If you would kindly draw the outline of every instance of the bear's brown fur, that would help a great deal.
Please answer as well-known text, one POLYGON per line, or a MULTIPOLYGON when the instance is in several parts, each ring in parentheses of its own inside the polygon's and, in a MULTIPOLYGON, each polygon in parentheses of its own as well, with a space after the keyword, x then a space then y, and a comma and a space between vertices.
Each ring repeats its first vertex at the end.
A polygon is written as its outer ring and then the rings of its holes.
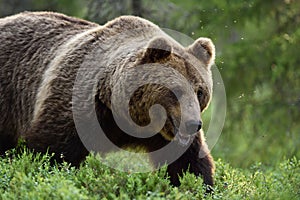
MULTIPOLYGON (((53 151, 57 160, 62 158, 76 166, 84 159, 88 152, 77 133, 72 112, 72 95, 77 72, 87 55, 95 49, 101 49, 101 56, 97 87, 96 93, 94 97, 97 116, 102 129, 110 140, 119 147, 129 146, 143 146, 150 152, 160 149, 174 139, 174 122, 180 118, 180 106, 178 102, 166 88, 156 84, 151 84, 140 88, 131 98, 129 108, 132 119, 136 124, 143 126, 149 123, 148 111, 153 104, 160 104, 166 108, 167 114, 173 120, 167 120, 165 125, 159 133, 149 138, 138 138, 124 133, 117 125, 112 114, 110 97, 112 88, 117 82, 121 74, 138 65, 152 63, 170 67, 176 70, 192 83, 195 92, 201 91, 197 100, 202 111, 208 106, 212 91, 212 80, 210 67, 214 61, 214 47, 210 40, 205 38, 200 38, 187 48, 182 47, 163 32, 160 28, 148 21, 137 17, 125 16, 113 20, 102 26, 86 21, 51 12, 25 12, 20 14, 0 19, 0 110, 1 114, 0 123, 0 153, 2 154, 7 150, 15 147, 20 136, 24 138, 28 147, 40 152, 53 151), (197 65, 200 75, 192 66, 197 65)), ((213 177, 214 165, 202 132, 197 129, 190 146, 176 161, 168 165, 168 172, 172 184, 179 185, 178 175, 188 170, 196 175, 202 175, 205 183, 213 186, 213 177)), ((200 113, 190 113, 190 117, 200 121, 200 113)), ((156 157, 152 157, 154 164, 164 164, 156 157)), ((163 73, 158 77, 165 77, 163 73)))

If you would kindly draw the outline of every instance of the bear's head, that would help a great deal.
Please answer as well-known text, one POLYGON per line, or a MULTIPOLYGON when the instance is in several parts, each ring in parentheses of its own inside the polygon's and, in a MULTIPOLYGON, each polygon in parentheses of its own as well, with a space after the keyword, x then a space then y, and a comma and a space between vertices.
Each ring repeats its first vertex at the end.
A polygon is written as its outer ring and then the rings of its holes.
POLYGON ((138 69, 143 67, 142 71, 143 75, 136 74, 137 79, 140 78, 149 80, 145 84, 140 86, 130 97, 129 108, 130 118, 139 126, 144 127, 151 123, 159 123, 159 120, 166 121, 162 129, 158 130, 165 139, 170 141, 175 138, 180 144, 185 145, 189 143, 189 138, 199 132, 202 126, 201 114, 209 104, 212 94, 212 86, 211 65, 213 64, 215 56, 215 49, 213 44, 210 39, 204 38, 199 38, 192 44, 185 48, 180 45, 170 38, 156 37, 150 41, 139 55, 132 68, 138 69), (161 105, 165 110, 166 118, 164 119, 158 115, 153 117, 154 113, 148 112, 153 105, 161 105), (185 82, 178 79, 185 79, 188 84, 184 84, 185 82), (176 72, 181 75, 181 76, 176 75, 176 72), (156 119, 152 122, 152 117, 156 119), (168 84, 162 84, 163 81, 168 84))
MULTIPOLYGON (((118 76, 118 82, 123 81, 127 82, 123 90, 128 92, 125 96, 130 94, 128 103, 129 105, 124 111, 125 114, 129 109, 129 114, 124 118, 130 118, 130 121, 135 123, 140 128, 146 127, 151 123, 154 127, 158 124, 158 129, 153 128, 162 135, 166 140, 170 141, 174 139, 182 145, 187 145, 192 137, 199 132, 202 127, 201 113, 206 109, 209 104, 212 94, 212 85, 211 66, 214 62, 215 54, 214 46, 210 39, 204 38, 197 39, 194 43, 187 47, 183 47, 171 38, 158 36, 149 41, 139 52, 135 57, 133 62, 123 68, 123 74, 130 74, 120 78, 118 76), (165 110, 164 112, 156 112, 153 108, 154 105, 161 105, 165 110), (132 85, 142 79, 142 83, 138 87, 132 85), (161 121, 165 122, 162 129, 161 121), (130 68, 135 70, 129 73, 130 68), (137 87, 131 91, 131 87, 137 87)), ((115 108, 119 106, 123 108, 120 98, 115 108)), ((120 117, 118 121, 123 121, 120 117)), ((122 90, 117 89, 118 93, 122 90)))

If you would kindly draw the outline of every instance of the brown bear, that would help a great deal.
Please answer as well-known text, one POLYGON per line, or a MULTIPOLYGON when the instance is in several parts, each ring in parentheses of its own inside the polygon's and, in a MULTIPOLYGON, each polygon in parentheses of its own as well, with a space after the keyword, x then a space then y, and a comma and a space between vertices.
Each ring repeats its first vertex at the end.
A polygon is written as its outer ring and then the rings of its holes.
MULTIPOLYGON (((214 46, 208 38, 200 38, 188 47, 183 47, 164 32, 159 27, 144 19, 132 16, 123 16, 115 19, 102 26, 94 23, 52 12, 25 12, 16 15, 0 19, 0 110, 1 114, 0 123, 0 153, 15 147, 20 136, 24 139, 28 147, 39 152, 53 152, 56 160, 64 160, 76 166, 86 157, 91 149, 85 145, 78 131, 75 121, 74 109, 82 107, 77 105, 80 94, 74 94, 75 83, 80 69, 87 74, 95 68, 98 73, 92 73, 95 87, 82 91, 90 94, 100 127, 111 142, 120 148, 130 146, 142 146, 149 152, 154 152, 173 142, 175 148, 174 152, 184 148, 183 153, 173 162, 168 163, 167 171, 173 185, 180 185, 178 176, 188 170, 198 176, 202 176, 205 184, 212 186, 213 182, 214 163, 204 139, 200 114, 208 106, 212 93, 212 78, 210 68, 214 61, 215 54, 214 46), (166 116, 163 127, 149 137, 138 137, 132 135, 120 128, 113 111, 112 100, 112 94, 122 94, 116 85, 126 84, 125 90, 130 89, 132 84, 139 78, 143 79, 154 75, 150 68, 155 70, 153 82, 139 87, 131 94, 128 105, 129 115, 119 115, 118 120, 127 122, 131 120, 139 127, 144 127, 151 122, 151 106, 158 104, 164 107, 166 116), (178 82, 172 78, 172 70, 178 72, 190 83, 193 93, 191 97, 180 102, 184 92, 179 86, 171 89, 155 82, 156 78, 169 83, 178 82), (82 70, 83 63, 90 59, 93 66, 87 66, 82 70), (182 127, 178 128, 183 114, 187 120, 182 127), (143 71, 139 74, 134 74, 131 70, 143 67, 143 71), (184 114, 181 109, 187 107, 188 114, 184 114)), ((152 158, 154 165, 161 165, 166 161, 157 154, 153 154, 152 158)), ((120 105, 125 101, 118 97, 115 109, 123 109, 120 105)), ((110 151, 105 147, 95 147, 101 151, 110 151)), ((81 82, 82 86, 88 85, 88 78, 87 82, 81 82)), ((82 115, 89 116, 88 111, 82 115)))

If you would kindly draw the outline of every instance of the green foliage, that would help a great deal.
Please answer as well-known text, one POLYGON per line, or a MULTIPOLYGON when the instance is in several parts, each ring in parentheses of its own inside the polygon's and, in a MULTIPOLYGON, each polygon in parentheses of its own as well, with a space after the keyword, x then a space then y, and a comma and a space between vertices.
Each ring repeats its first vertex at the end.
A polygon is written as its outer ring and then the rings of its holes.
MULTIPOLYGON (((299 193, 299 183, 295 180, 300 178, 300 176, 296 174, 295 179, 290 179, 289 177, 300 171, 300 162, 295 157, 290 160, 287 160, 276 166, 272 168, 265 166, 264 167, 261 163, 257 163, 250 167, 250 170, 234 169, 227 164, 222 163, 220 160, 217 163, 219 170, 216 175, 218 181, 223 181, 226 190, 221 191, 221 196, 234 196, 230 199, 298 199, 300 194, 299 193), (286 170, 289 167, 291 171, 286 170)), ((217 184, 220 186, 222 184, 217 184)))
MULTIPOLYGON (((216 163, 217 170, 215 176, 216 184, 213 195, 206 195, 204 186, 201 178, 197 178, 193 174, 187 173, 181 178, 181 187, 172 187, 166 177, 166 166, 158 171, 145 173, 133 173, 115 170, 106 166, 103 162, 103 158, 99 156, 93 155, 88 156, 86 160, 79 169, 71 167, 65 163, 58 165, 50 165, 50 160, 51 156, 47 155, 33 154, 27 150, 23 150, 18 154, 14 151, 9 152, 4 158, 0 158, 0 199, 200 199, 204 198, 211 199, 299 199, 300 195, 300 160, 294 158, 284 161, 273 167, 267 167, 260 163, 255 164, 248 170, 244 170, 231 167, 229 164, 219 160, 216 163)), ((143 161, 137 162, 133 162, 129 159, 118 162, 124 166, 129 165, 146 165, 143 161)), ((120 154, 112 154, 109 159, 118 159, 120 154)))

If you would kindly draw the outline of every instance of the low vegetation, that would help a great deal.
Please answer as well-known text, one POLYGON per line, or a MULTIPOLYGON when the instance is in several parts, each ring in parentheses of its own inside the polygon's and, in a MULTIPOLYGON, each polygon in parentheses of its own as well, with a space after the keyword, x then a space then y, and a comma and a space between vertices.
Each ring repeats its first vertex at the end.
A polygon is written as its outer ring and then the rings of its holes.
POLYGON ((138 169, 142 167, 149 168, 148 162, 127 159, 117 154, 112 154, 105 161, 100 156, 90 155, 79 169, 70 166, 66 163, 53 165, 50 164, 51 155, 46 155, 34 154, 26 149, 17 154, 15 151, 8 152, 6 156, 0 159, 0 199, 92 199, 201 199, 205 197, 207 199, 300 199, 300 160, 295 157, 291 159, 282 161, 279 165, 272 167, 265 166, 261 163, 257 163, 247 170, 232 167, 227 163, 221 160, 216 161, 217 170, 215 176, 216 183, 213 195, 205 195, 205 188, 202 184, 202 179, 188 173, 181 178, 181 187, 173 187, 165 177, 166 167, 154 172, 144 173, 140 173, 124 172, 110 168, 102 163, 111 162, 118 160, 120 165, 125 169, 127 165, 132 165, 138 169))

